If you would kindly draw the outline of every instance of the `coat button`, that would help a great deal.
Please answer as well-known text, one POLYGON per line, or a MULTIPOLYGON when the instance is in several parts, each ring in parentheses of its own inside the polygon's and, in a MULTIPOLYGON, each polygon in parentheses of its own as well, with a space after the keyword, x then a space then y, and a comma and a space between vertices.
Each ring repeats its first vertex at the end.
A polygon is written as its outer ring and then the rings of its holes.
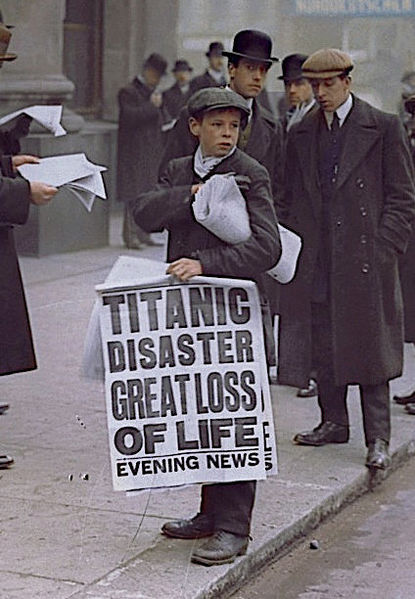
POLYGON ((342 223, 343 222, 339 219, 338 221, 337 219, 336 226, 339 227, 340 227, 342 223))
POLYGON ((364 183, 363 179, 359 178, 357 179, 356 180, 356 185, 360 188, 364 188, 364 183))
POLYGON ((363 217, 365 217, 367 214, 366 208, 363 206, 360 207, 360 212, 363 217))
POLYGON ((367 243, 367 239, 366 235, 362 234, 364 235, 361 235, 360 240, 361 244, 365 244, 367 243))
POLYGON ((369 272, 369 264, 365 263, 362 265, 361 272, 365 274, 369 272))

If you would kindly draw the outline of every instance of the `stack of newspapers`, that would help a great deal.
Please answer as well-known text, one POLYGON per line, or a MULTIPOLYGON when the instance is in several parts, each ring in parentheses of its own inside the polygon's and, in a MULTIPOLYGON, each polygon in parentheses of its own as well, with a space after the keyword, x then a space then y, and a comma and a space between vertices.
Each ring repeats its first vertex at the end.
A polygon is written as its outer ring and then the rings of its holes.
MULTIPOLYGON (((18 172, 30 182, 39 181, 68 191, 71 196, 77 198, 90 213, 96 196, 106 200, 105 188, 101 172, 106 171, 106 167, 97 165, 88 160, 84 153, 75 153, 77 154, 64 155, 41 158, 38 164, 24 164, 18 167, 18 172)), ((16 119, 22 115, 26 115, 56 136, 66 135, 66 130, 61 126, 62 110, 62 105, 34 105, 16 111, 0 118, 0 127, 16 119)))

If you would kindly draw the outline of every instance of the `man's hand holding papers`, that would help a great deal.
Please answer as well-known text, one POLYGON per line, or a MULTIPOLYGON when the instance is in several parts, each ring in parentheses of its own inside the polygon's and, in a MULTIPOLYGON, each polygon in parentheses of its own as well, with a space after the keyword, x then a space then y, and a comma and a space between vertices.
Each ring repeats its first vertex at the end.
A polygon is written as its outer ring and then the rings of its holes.
POLYGON ((31 182, 30 185, 31 198, 30 199, 33 204, 39 206, 47 204, 53 197, 57 193, 58 189, 57 188, 44 183, 38 182, 31 182))
POLYGON ((42 181, 50 185, 58 188, 63 187, 71 192, 71 194, 81 201, 88 211, 91 211, 96 196, 106 199, 106 193, 101 173, 106 170, 106 167, 96 165, 89 161, 83 153, 49 157, 41 159, 38 164, 24 164, 17 169, 23 177, 30 181, 42 181))

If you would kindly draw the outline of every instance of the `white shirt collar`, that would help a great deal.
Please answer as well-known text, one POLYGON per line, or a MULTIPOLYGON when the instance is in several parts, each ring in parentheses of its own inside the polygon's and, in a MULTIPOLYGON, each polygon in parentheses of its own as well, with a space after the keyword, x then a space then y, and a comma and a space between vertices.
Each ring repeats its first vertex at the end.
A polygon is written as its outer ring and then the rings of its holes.
POLYGON ((200 144, 199 144, 194 157, 194 161, 193 167, 195 172, 202 178, 206 177, 211 170, 220 163, 227 158, 233 154, 236 150, 236 145, 231 149, 226 156, 220 157, 209 156, 203 157, 200 144))
POLYGON ((223 72, 221 71, 217 71, 209 67, 207 70, 211 77, 219 84, 220 84, 224 81, 225 77, 223 72))
POLYGON ((253 106, 254 98, 245 98, 240 94, 233 90, 231 88, 228 84, 225 88, 232 91, 238 95, 244 100, 248 107, 250 111, 250 113, 248 117, 248 123, 251 119, 253 114, 253 106))
POLYGON ((340 106, 333 112, 324 112, 328 128, 329 128, 330 130, 334 115, 334 112, 336 112, 339 119, 339 125, 341 128, 353 105, 353 99, 352 94, 349 94, 345 102, 340 106))

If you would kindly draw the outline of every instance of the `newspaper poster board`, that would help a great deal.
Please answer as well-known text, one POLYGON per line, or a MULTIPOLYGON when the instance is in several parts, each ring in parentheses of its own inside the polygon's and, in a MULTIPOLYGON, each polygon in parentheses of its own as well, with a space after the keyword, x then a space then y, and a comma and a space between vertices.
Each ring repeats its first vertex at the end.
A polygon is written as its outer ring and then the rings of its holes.
POLYGON ((276 445, 263 343, 263 334, 258 292, 255 284, 248 281, 199 277, 186 284, 171 284, 171 278, 166 276, 166 284, 118 287, 98 286, 100 323, 105 372, 105 387, 111 466, 114 490, 128 491, 204 482, 225 482, 260 479, 277 472, 276 445))

